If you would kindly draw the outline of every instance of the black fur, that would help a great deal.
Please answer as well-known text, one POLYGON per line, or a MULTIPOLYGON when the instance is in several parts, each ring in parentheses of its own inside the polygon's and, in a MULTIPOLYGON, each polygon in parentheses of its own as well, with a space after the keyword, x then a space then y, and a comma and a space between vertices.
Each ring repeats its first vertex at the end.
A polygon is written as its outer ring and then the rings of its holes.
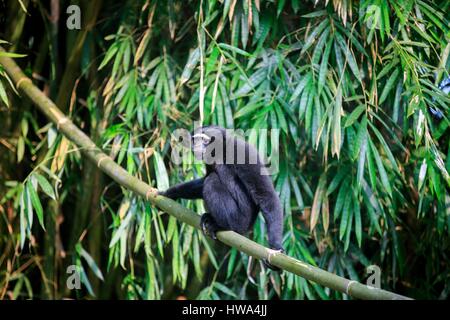
POLYGON ((229 136, 224 129, 216 126, 198 128, 195 133, 200 131, 209 136, 219 133, 228 142, 232 142, 236 150, 245 150, 246 159, 257 159, 255 164, 237 164, 237 151, 234 157, 235 161, 231 164, 226 163, 226 155, 222 159, 206 165, 207 172, 205 177, 177 185, 160 194, 173 199, 183 198, 188 199, 202 198, 209 213, 202 216, 202 226, 205 232, 214 237, 217 230, 232 230, 241 234, 248 232, 252 227, 260 210, 263 214, 267 225, 269 246, 276 250, 282 250, 283 215, 279 199, 269 175, 260 174, 265 168, 258 155, 257 150, 239 138, 229 136))

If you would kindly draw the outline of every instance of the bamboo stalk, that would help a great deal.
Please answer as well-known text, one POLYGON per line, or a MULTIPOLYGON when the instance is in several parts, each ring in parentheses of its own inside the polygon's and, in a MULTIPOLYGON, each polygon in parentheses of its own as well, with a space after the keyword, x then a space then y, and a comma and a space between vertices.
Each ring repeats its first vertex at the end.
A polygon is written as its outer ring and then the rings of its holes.
MULTIPOLYGON (((16 84, 18 90, 32 100, 35 104, 58 128, 67 138, 80 147, 83 153, 105 173, 118 183, 146 199, 159 208, 181 221, 199 229, 200 216, 170 199, 160 196, 156 196, 152 187, 131 175, 104 153, 91 141, 87 135, 78 128, 59 110, 57 106, 34 85, 11 58, 0 56, 0 63, 16 84)), ((355 298, 378 300, 405 300, 410 298, 384 290, 370 287, 355 281, 346 279, 281 253, 274 254, 271 250, 243 236, 231 231, 222 231, 217 233, 217 238, 224 243, 258 259, 269 259, 272 264, 316 283, 344 293, 355 298)), ((4 51, 0 46, 0 52, 4 51)))
POLYGON ((95 24, 102 5, 103 0, 97 0, 95 1, 88 1, 86 22, 83 24, 85 25, 78 34, 73 47, 64 72, 56 100, 57 105, 64 111, 68 110, 69 101, 72 93, 74 84, 80 71, 78 71, 83 47, 87 36, 91 31, 95 24))
MULTIPOLYGON (((27 12, 25 12, 17 0, 14 2, 10 1, 10 8, 8 16, 8 21, 7 25, 9 30, 4 34, 11 35, 9 39, 7 39, 12 45, 10 49, 11 52, 15 52, 20 42, 20 39, 22 35, 25 22, 27 16, 27 12)), ((22 2, 23 7, 28 8, 29 6, 29 0, 26 0, 22 2)))

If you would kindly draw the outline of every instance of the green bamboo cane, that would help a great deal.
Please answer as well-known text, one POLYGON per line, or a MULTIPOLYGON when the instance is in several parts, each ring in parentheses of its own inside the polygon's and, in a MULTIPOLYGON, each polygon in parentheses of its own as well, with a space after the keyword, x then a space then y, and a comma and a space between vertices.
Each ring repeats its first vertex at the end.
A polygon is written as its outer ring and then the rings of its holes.
MULTIPOLYGON (((12 59, 1 55, 4 51, 0 46, 0 63, 9 75, 19 92, 25 95, 56 125, 58 130, 79 147, 83 153, 105 173, 122 186, 143 197, 159 208, 181 221, 199 229, 200 216, 172 200, 155 194, 155 189, 137 178, 130 175, 127 171, 117 164, 90 140, 88 136, 72 123, 44 93, 37 88, 12 59)), ((382 300, 405 300, 410 298, 381 289, 371 287, 352 280, 349 280, 281 253, 275 253, 271 250, 243 236, 231 231, 222 231, 217 233, 217 238, 222 242, 238 250, 258 259, 269 259, 272 264, 286 271, 290 272, 321 285, 338 291, 359 299, 382 300)))

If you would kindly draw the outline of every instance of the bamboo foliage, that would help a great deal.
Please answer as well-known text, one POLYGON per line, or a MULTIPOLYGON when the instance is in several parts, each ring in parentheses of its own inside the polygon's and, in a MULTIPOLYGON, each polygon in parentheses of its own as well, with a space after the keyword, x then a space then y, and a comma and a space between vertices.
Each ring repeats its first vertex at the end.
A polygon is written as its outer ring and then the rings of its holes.
MULTIPOLYGON (((27 81, 20 88, 21 92, 28 96, 43 113, 55 124, 59 124, 59 129, 67 138, 80 147, 83 153, 103 171, 119 184, 154 204, 171 215, 200 230, 200 220, 198 215, 191 211, 184 208, 172 200, 156 195, 153 188, 129 174, 102 151, 58 109, 56 105, 32 84, 30 79, 26 77, 20 69, 10 58, 0 56, 0 62, 17 85, 18 81, 27 81)), ((219 240, 258 259, 269 258, 274 265, 296 274, 300 275, 307 279, 345 293, 356 298, 367 299, 406 299, 406 297, 348 280, 297 260, 280 253, 273 256, 269 249, 231 231, 222 231, 217 234, 219 240)), ((76 250, 87 262, 99 278, 103 280, 103 275, 90 256, 79 244, 76 250)), ((35 189, 31 184, 27 184, 33 206, 38 210, 37 214, 42 224, 42 210, 35 189)), ((40 183, 42 188, 50 197, 54 197, 51 187, 43 176, 35 175, 35 179, 40 183)), ((118 230, 111 240, 110 248, 119 239, 118 230)), ((121 222, 121 228, 126 224, 126 218, 121 222)), ((92 288, 88 285, 87 289, 93 295, 92 288)), ((1 46, 0 52, 4 52, 1 46)), ((78 265, 82 267, 78 260, 78 265)))
MULTIPOLYGON (((447 249, 450 244, 448 106, 450 99, 438 89, 439 83, 449 75, 449 44, 448 1, 296 1, 231 0, 189 1, 144 1, 104 2, 96 25, 85 36, 83 48, 78 48, 79 64, 70 65, 81 75, 75 88, 71 79, 60 86, 74 88, 73 92, 60 92, 66 99, 72 95, 70 119, 80 127, 118 164, 130 174, 158 189, 203 175, 204 168, 197 164, 174 165, 171 161, 171 133, 177 128, 191 128, 194 121, 242 129, 279 129, 279 172, 273 177, 285 214, 284 246, 287 255, 356 282, 364 280, 364 268, 374 264, 381 267, 383 287, 415 297, 448 297, 447 249), (428 108, 440 109, 444 119, 434 119, 428 108)), ((45 233, 45 218, 53 195, 60 205, 58 216, 62 219, 61 248, 57 257, 63 266, 74 263, 83 267, 85 294, 108 297, 111 284, 120 283, 119 296, 130 298, 190 297, 207 299, 232 298, 336 299, 348 296, 289 274, 279 275, 259 271, 259 265, 235 249, 229 251, 211 243, 191 225, 180 224, 132 193, 106 181, 91 195, 82 193, 89 178, 78 146, 58 133, 58 126, 46 123, 28 108, 25 115, 13 120, 14 138, 7 140, 24 173, 12 175, 5 184, 5 194, 0 205, 15 213, 8 223, 15 226, 20 250, 38 250, 31 240, 45 233), (90 204, 98 197, 98 209, 80 223, 71 217, 72 195, 90 204), (101 237, 92 237, 99 223, 109 227, 101 237), (104 292, 91 282, 101 274, 93 270, 101 270, 104 292), (75 234, 67 242, 64 224, 75 234), (80 170, 86 173, 84 181, 77 176, 80 170), (37 161, 33 156, 38 153, 46 154, 37 161), (105 244, 104 249, 94 244, 99 241, 105 244)), ((16 97, 6 71, 0 66, 0 101, 11 110, 22 110, 22 99, 16 97)), ((249 141, 265 153, 275 148, 270 138, 249 135, 249 141)), ((252 236, 257 243, 265 244, 264 222, 258 218, 252 236)), ((204 212, 202 201, 182 201, 182 205, 199 214, 204 212)), ((18 63, 32 60, 32 55, 24 56, 4 52, 3 57, 17 58, 18 63)), ((13 44, 15 52, 28 53, 23 44, 13 44)), ((25 38, 31 32, 24 21, 25 38)), ((35 83, 44 89, 50 83, 35 83)), ((14 266, 19 270, 23 258, 14 266)))

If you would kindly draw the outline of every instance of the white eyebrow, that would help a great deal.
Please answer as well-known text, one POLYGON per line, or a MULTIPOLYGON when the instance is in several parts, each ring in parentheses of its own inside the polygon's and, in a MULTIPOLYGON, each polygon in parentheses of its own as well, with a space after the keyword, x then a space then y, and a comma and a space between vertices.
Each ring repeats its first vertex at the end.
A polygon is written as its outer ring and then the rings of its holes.
POLYGON ((200 138, 208 140, 212 140, 211 139, 208 135, 201 133, 197 134, 196 133, 193 137, 194 139, 196 138, 200 138))

